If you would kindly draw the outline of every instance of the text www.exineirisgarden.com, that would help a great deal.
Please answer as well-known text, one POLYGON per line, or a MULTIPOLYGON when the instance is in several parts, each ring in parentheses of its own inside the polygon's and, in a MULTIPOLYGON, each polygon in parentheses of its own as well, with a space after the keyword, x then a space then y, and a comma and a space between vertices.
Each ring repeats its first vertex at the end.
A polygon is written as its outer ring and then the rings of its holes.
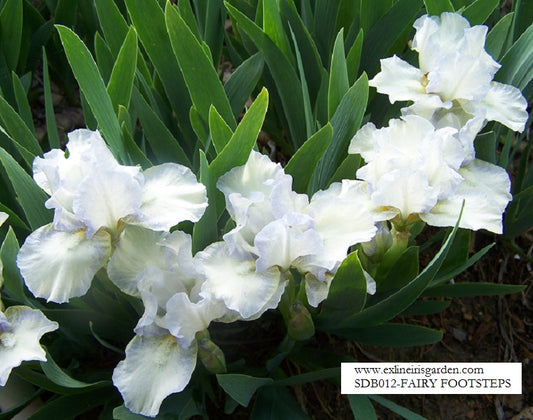
POLYGON ((521 363, 341 363, 341 393, 346 394, 522 394, 522 368, 521 363))

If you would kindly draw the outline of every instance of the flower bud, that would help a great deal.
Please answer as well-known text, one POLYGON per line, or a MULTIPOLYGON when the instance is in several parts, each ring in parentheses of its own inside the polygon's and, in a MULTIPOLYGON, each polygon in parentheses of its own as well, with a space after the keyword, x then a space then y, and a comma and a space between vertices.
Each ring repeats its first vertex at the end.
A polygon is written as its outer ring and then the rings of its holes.
POLYGON ((288 335, 295 340, 302 341, 311 338, 315 332, 315 327, 311 315, 305 306, 300 301, 296 301, 289 307, 289 320, 287 324, 288 335))
POLYGON ((202 363, 209 372, 215 374, 223 373, 227 372, 225 358, 223 353, 221 349, 213 342, 207 337, 203 337, 198 342, 198 355, 202 363))

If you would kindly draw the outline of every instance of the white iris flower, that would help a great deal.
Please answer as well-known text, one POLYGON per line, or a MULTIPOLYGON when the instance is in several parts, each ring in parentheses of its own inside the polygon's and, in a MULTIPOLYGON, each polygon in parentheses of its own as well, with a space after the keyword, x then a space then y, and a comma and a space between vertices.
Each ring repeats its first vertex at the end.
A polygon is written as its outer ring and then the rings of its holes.
POLYGON ((412 114, 399 119, 389 120, 389 127, 378 129, 371 123, 366 124, 354 137, 349 147, 349 153, 360 153, 367 164, 357 171, 357 177, 366 181, 374 204, 386 211, 396 211, 396 221, 401 225, 409 224, 414 215, 433 226, 453 226, 458 218, 463 200, 465 204, 459 227, 476 230, 484 229, 497 233, 502 233, 502 215, 511 197, 509 176, 503 168, 477 159, 472 159, 459 138, 459 134, 456 129, 449 127, 437 129, 426 119, 412 114))
POLYGON ((168 163, 152 167, 142 172, 139 167, 120 165, 109 151, 99 133, 87 130, 77 130, 69 134, 68 157, 62 150, 54 149, 34 161, 34 180, 50 197, 45 204, 47 208, 54 209, 54 222, 38 229, 28 236, 18 255, 17 264, 28 287, 35 296, 60 303, 86 293, 96 272, 106 265, 125 225, 131 224, 158 231, 168 231, 171 227, 184 220, 198 221, 207 206, 205 186, 197 182, 195 175, 186 167, 176 164, 168 163))
POLYGON ((134 412, 149 416, 156 416, 164 399, 170 394, 182 391, 188 383, 196 365, 197 355, 196 333, 205 330, 213 320, 221 318, 227 313, 226 305, 201 292, 202 283, 195 270, 191 249, 191 236, 177 230, 171 234, 164 232, 154 232, 134 226, 128 226, 119 245, 115 251, 109 266, 109 274, 125 292, 141 296, 145 310, 135 329, 136 334, 126 348, 126 358, 118 364, 113 373, 113 382, 122 394, 126 407, 134 412))
POLYGON ((331 279, 352 244, 369 241, 375 233, 374 218, 370 210, 372 205, 363 182, 353 181, 332 184, 327 190, 318 192, 309 201, 308 196, 292 192, 292 177, 284 173, 280 165, 273 162, 267 157, 253 150, 246 164, 233 169, 219 179, 217 186, 225 194, 228 211, 237 226, 224 236, 224 241, 212 245, 197 255, 198 271, 206 277, 203 289, 213 296, 224 301, 228 308, 238 313, 244 319, 255 319, 268 309, 277 307, 286 284, 285 275, 291 267, 304 274, 309 303, 315 307, 326 297, 331 279))
POLYGON ((49 320, 43 315, 41 311, 24 306, 10 306, 4 312, 0 312, 0 387, 6 384, 12 369, 18 366, 24 361, 35 360, 42 361, 46 361, 46 354, 39 343, 41 336, 58 328, 58 323, 49 320))
MULTIPOLYGON (((3 303, 0 298, 0 386, 6 385, 8 379, 12 369, 18 366, 24 361, 35 360, 42 361, 46 361, 46 355, 39 343, 41 336, 58 328, 58 323, 49 320, 38 310, 32 309, 26 306, 11 306, 4 311, 3 303)), ((8 216, 5 212, 0 212, 0 226, 7 220, 8 216)), ((0 259, 0 289, 3 283, 2 268, 2 262, 0 259)))
POLYGON ((495 120, 516 131, 523 131, 527 118, 527 102, 519 90, 512 86, 492 81, 500 66, 484 49, 487 27, 483 25, 470 26, 469 22, 458 13, 443 13, 440 17, 424 15, 415 21, 416 34, 413 39, 412 48, 419 53, 419 68, 413 66, 395 56, 381 60, 381 71, 368 83, 382 93, 387 94, 391 102, 402 101, 413 101, 412 105, 402 110, 404 114, 417 114, 431 120, 438 127, 451 126, 464 131, 479 131, 484 122, 495 120))

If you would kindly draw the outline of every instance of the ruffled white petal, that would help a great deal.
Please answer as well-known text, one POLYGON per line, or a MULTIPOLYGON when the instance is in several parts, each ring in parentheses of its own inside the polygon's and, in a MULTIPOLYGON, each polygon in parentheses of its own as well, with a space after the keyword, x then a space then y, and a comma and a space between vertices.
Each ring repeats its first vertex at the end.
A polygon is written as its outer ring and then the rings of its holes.
POLYGON ((441 201, 428 213, 420 215, 421 219, 434 226, 453 226, 457 222, 463 201, 465 205, 459 227, 475 230, 485 229, 498 234, 502 234, 502 215, 508 203, 512 198, 510 192, 510 183, 509 176, 504 169, 495 165, 477 159, 459 170, 464 179, 453 196, 441 201))
MULTIPOLYGON (((412 44, 412 49, 416 51, 420 54, 424 56, 426 51, 429 52, 431 43, 431 39, 433 35, 439 30, 440 19, 436 16, 423 15, 416 20, 413 25, 416 31, 412 44)), ((421 62, 421 69, 426 69, 429 67, 427 65, 423 66, 421 62)))
POLYGON ((5 385, 12 369, 18 366, 24 361, 33 360, 46 361, 46 355, 39 343, 40 338, 46 333, 56 330, 58 326, 57 322, 50 321, 43 315, 41 311, 24 306, 11 306, 3 313, 0 312, 0 361, 0 387, 5 385))
POLYGON ((173 272, 188 289, 192 289, 194 284, 197 283, 198 278, 192 254, 192 239, 190 235, 181 231, 177 230, 167 235, 157 244, 171 251, 167 254, 167 258, 165 267, 169 270, 173 272))
MULTIPOLYGON (((246 164, 242 166, 236 167, 220 177, 217 183, 217 188, 221 190, 226 197, 228 210, 231 216, 234 217, 238 209, 234 207, 228 197, 232 194, 236 194, 244 200, 252 202, 256 202, 264 197, 269 195, 274 184, 282 178, 287 177, 280 165, 273 162, 266 156, 252 150, 246 164)), ((242 208, 244 203, 240 202, 238 208, 242 208)))
POLYGON ((291 190, 292 178, 284 173, 280 165, 272 162, 268 157, 252 150, 246 165, 234 168, 219 178, 217 186, 225 195, 228 212, 236 224, 235 228, 224 236, 231 253, 242 258, 249 258, 253 255, 257 256, 257 251, 254 244, 255 235, 269 223, 276 219, 275 212, 279 214, 301 205, 301 199, 291 190))
POLYGON ((439 16, 431 16, 425 15, 417 19, 413 25, 416 30, 412 48, 419 52, 419 57, 420 69, 426 73, 432 70, 442 61, 443 57, 457 50, 459 44, 463 38, 466 30, 471 26, 465 18, 458 14, 454 13, 444 13, 439 16))
POLYGON ((224 304, 220 301, 209 299, 202 299, 197 302, 192 302, 186 293, 177 293, 170 298, 166 305, 165 324, 170 333, 177 338, 179 344, 184 348, 189 348, 194 341, 196 333, 207 329, 211 321, 222 317, 226 314, 227 310, 224 304))
MULTIPOLYGON (((414 115, 407 115, 399 119, 389 120, 389 127, 378 129, 371 125, 364 126, 362 135, 356 134, 350 146, 350 152, 361 152, 367 163, 357 171, 357 176, 369 184, 368 189, 374 205, 390 213, 391 207, 402 214, 402 218, 406 219, 412 214, 429 211, 439 199, 447 197, 454 192, 463 179, 458 170, 466 159, 467 148, 460 139, 458 131, 451 127, 435 128, 432 123, 421 117, 414 115)), ((361 203, 365 194, 361 190, 361 203)))
POLYGON ((255 237, 255 244, 259 257, 256 262, 256 269, 261 272, 275 266, 279 267, 283 271, 288 270, 293 262, 299 257, 319 254, 323 253, 322 239, 318 232, 314 229, 314 220, 307 215, 296 213, 289 213, 282 218, 274 221, 265 226, 255 237))
MULTIPOLYGON (((139 185, 142 181, 142 176, 137 167, 119 165, 109 150, 98 132, 86 130, 77 130, 69 134, 69 142, 67 143, 68 155, 60 149, 54 149, 47 153, 42 158, 38 157, 34 160, 34 178, 37 184, 52 197, 45 202, 46 208, 55 209, 54 218, 54 227, 58 230, 75 230, 85 228, 85 223, 89 221, 87 235, 91 235, 101 226, 115 229, 110 220, 105 220, 105 224, 96 226, 103 219, 107 219, 104 214, 113 215, 123 203, 123 191, 116 186, 128 178, 135 179, 139 185), (103 188, 102 190, 107 199, 115 193, 114 200, 109 202, 107 208, 100 207, 94 220, 89 218, 84 208, 95 196, 93 189, 103 188), (86 200, 80 205, 79 188, 86 189, 94 193, 86 200), (103 175, 109 181, 109 185, 101 180, 103 175)), ((131 183, 126 183, 125 187, 130 188, 131 183)))
POLYGON ((469 102, 464 104, 464 108, 470 113, 484 115, 485 119, 497 121, 515 131, 522 132, 528 119, 527 106, 527 102, 520 90, 513 86, 496 82, 492 82, 491 86, 486 95, 480 102, 469 102))
POLYGON ((422 98, 426 93, 425 87, 422 83, 424 75, 421 70, 395 56, 380 60, 381 66, 381 70, 374 78, 369 81, 369 85, 375 87, 379 93, 387 94, 391 103, 398 101, 415 101, 422 98))
POLYGON ((98 166, 110 168, 118 165, 118 163, 112 154, 98 131, 93 131, 86 129, 78 129, 68 133, 68 139, 67 148, 69 152, 69 159, 78 159, 86 161, 91 166, 98 166))
POLYGON ((169 231, 171 227, 185 220, 196 222, 201 218, 207 206, 207 198, 205 186, 197 181, 196 177, 188 167, 172 163, 166 163, 147 169, 144 173, 144 184, 142 192, 142 202, 139 215, 133 221, 145 227, 155 230, 169 231))
POLYGON ((124 230, 116 247, 107 267, 107 272, 111 281, 125 293, 135 296, 139 296, 137 285, 137 276, 141 273, 149 266, 157 267, 164 270, 175 253, 170 250, 157 244, 168 236, 168 233, 156 232, 140 227, 127 225, 124 230))
POLYGON ((51 195, 60 189, 64 189, 73 193, 81 180, 94 171, 100 168, 105 168, 109 169, 119 166, 117 162, 109 150, 98 132, 84 129, 79 129, 68 134, 69 141, 67 142, 68 158, 61 149, 54 149, 44 154, 43 158, 37 157, 34 161, 34 178, 37 184, 46 192, 51 195))
POLYGON ((322 239, 324 247, 324 259, 339 262, 345 258, 349 247, 355 244, 368 241, 375 235, 376 229, 371 212, 372 204, 364 182, 348 180, 343 180, 342 183, 333 183, 327 190, 319 191, 313 195, 308 210, 315 223, 315 229, 322 239))
POLYGON ((153 266, 147 266, 147 268, 137 276, 138 284, 138 288, 145 308, 145 312, 139 321, 135 329, 136 334, 143 335, 146 330, 154 324, 162 328, 167 329, 164 316, 167 303, 170 297, 177 293, 188 292, 187 288, 176 273, 168 270, 164 270, 153 266))
POLYGON ((209 296, 223 301, 227 308, 238 312, 243 319, 249 319, 269 309, 276 307, 279 302, 272 301, 273 296, 280 296, 285 284, 278 269, 274 268, 261 272, 256 272, 255 261, 238 259, 231 256, 227 246, 224 242, 218 242, 209 246, 203 251, 196 254, 195 258, 198 272, 204 277, 205 281, 202 286, 202 295, 209 296))
POLYGON ((98 172, 84 179, 79 186, 74 196, 73 205, 74 215, 87 226, 87 237, 90 237, 101 228, 106 228, 112 232, 116 232, 120 219, 130 215, 137 215, 141 204, 142 188, 138 178, 124 171, 113 171, 109 170, 98 172))
POLYGON ((99 231, 90 239, 86 239, 83 231, 70 232, 56 231, 50 223, 38 229, 28 236, 17 255, 17 264, 28 288, 37 297, 41 297, 53 302, 62 303, 67 301, 71 298, 84 295, 90 287, 93 278, 97 271, 105 265, 111 253, 111 238, 107 232, 99 231))
POLYGON ((372 161, 375 157, 375 137, 377 132, 380 132, 372 122, 367 123, 356 132, 349 145, 348 152, 350 154, 360 154, 366 162, 372 161))
POLYGON ((376 189, 372 196, 374 202, 377 206, 392 207, 397 208, 405 221, 412 214, 423 213, 428 211, 436 204, 438 196, 436 190, 429 185, 427 178, 424 174, 419 171, 411 171, 403 169, 401 170, 395 170, 385 174, 380 178, 376 186, 376 189))
POLYGON ((432 121, 436 128, 452 127, 458 129, 458 138, 463 148, 463 153, 461 165, 465 165, 471 162, 475 157, 474 140, 485 124, 485 118, 479 115, 473 116, 464 111, 462 108, 456 108, 451 112, 447 112, 440 114, 436 113, 432 121))
MULTIPOLYGON (((470 27, 469 22, 458 13, 444 13, 439 16, 422 16, 413 23, 416 30, 412 48, 419 53, 419 69, 415 68, 395 57, 382 60, 382 71, 369 83, 377 87, 378 92, 387 94, 392 102, 399 100, 412 100, 414 104, 402 109, 402 115, 416 114, 433 121, 440 127, 448 112, 454 121, 453 126, 459 129, 468 121, 473 118, 498 121, 514 130, 523 130, 527 117, 527 103, 519 91, 511 86, 492 82, 494 76, 501 66, 484 49, 488 27, 481 25, 470 27)), ((474 158, 470 152, 466 164, 474 158)))
POLYGON ((466 56, 465 54, 453 53, 443 59, 428 75, 428 83, 426 89, 427 93, 438 94, 443 101, 462 100, 460 99, 477 101, 484 97, 489 88, 493 75, 486 71, 486 67, 484 63, 475 56, 466 56))
POLYGON ((195 343, 188 349, 183 349, 171 334, 164 335, 142 336, 135 336, 126 348, 126 358, 118 364, 113 373, 113 382, 122 395, 126 407, 133 412, 147 416, 155 417, 158 413, 163 400, 170 394, 182 391, 188 383, 196 364, 197 349, 195 343))
POLYGON ((292 190, 292 177, 288 175, 278 182, 274 184, 269 198, 273 216, 277 219, 284 217, 287 213, 304 213, 309 203, 309 197, 305 194, 298 194, 292 190))
POLYGON ((59 149, 53 149, 44 154, 43 158, 37 157, 34 159, 33 166, 33 177, 38 186, 42 188, 47 194, 51 195, 60 187, 60 173, 59 169, 60 165, 66 161, 65 156, 65 152, 59 149))

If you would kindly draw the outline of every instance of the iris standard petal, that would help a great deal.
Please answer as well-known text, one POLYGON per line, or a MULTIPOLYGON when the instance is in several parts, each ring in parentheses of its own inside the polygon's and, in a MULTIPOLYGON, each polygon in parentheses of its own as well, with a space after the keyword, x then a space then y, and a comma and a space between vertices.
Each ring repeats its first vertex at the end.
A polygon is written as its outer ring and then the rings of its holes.
MULTIPOLYGON (((228 172, 220 177, 217 183, 217 188, 221 190, 225 195, 227 199, 230 194, 236 193, 244 198, 249 199, 258 193, 262 193, 266 196, 268 196, 275 181, 279 179, 287 176, 280 165, 273 162, 267 156, 252 150, 246 164, 232 169, 228 172)), ((234 214, 229 204, 228 209, 231 215, 234 214)))
POLYGON ((101 228, 105 228, 114 234, 117 230, 119 221, 127 216, 138 214, 142 198, 142 188, 139 178, 124 171, 105 170, 97 172, 86 178, 79 185, 73 200, 73 208, 75 216, 84 223, 87 228, 86 234, 88 238, 101 228))
POLYGON ((285 215, 283 218, 275 220, 264 227, 255 237, 255 244, 258 254, 258 258, 256 262, 256 269, 260 272, 266 271, 273 267, 278 267, 283 271, 288 270, 293 262, 299 257, 320 254, 323 252, 322 239, 318 232, 314 229, 314 221, 309 215, 295 213, 285 215))
POLYGON ((429 185, 427 176, 419 171, 415 170, 398 169, 385 174, 380 178, 375 187, 372 197, 373 201, 376 206, 391 207, 398 209, 401 214, 402 219, 406 220, 411 214, 424 213, 428 211, 436 204, 438 196, 437 191, 429 185))

